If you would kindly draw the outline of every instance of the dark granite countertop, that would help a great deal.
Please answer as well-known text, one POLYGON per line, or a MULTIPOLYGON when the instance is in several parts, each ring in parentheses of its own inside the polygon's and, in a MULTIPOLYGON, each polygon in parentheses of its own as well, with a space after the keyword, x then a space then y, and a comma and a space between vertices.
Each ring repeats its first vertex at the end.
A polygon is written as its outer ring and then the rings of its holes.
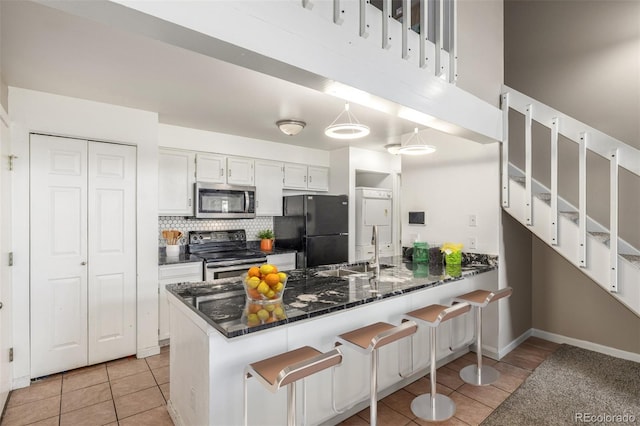
POLYGON ((327 271, 341 267, 348 269, 346 265, 291 271, 283 296, 282 305, 286 318, 249 327, 243 317, 243 312, 248 308, 242 278, 229 278, 203 283, 168 284, 167 289, 224 336, 231 338, 314 317, 426 288, 440 285, 492 270, 497 269, 497 259, 493 256, 482 255, 485 263, 470 260, 476 257, 466 259, 471 262, 457 269, 446 268, 440 265, 415 264, 404 261, 401 256, 382 258, 380 274, 377 278, 365 273, 354 274, 346 277, 326 276, 327 271))
POLYGON ((181 246, 181 250, 179 256, 166 256, 166 249, 163 247, 159 248, 158 265, 165 265, 185 263, 198 262, 202 262, 202 259, 187 252, 185 252, 185 246, 181 246))

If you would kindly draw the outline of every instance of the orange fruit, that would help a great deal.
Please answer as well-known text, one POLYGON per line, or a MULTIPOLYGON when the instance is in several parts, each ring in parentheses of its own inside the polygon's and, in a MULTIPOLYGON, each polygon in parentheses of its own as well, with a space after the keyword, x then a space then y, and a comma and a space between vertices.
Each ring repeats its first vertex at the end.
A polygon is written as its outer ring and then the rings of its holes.
POLYGON ((255 289, 250 288, 250 289, 247 290, 248 295, 253 299, 261 299, 261 296, 259 292, 255 289))
POLYGON ((262 309, 261 305, 257 304, 249 304, 249 313, 256 313, 260 310, 262 309))
POLYGON ((255 276, 258 277, 260 276, 260 268, 256 266, 252 266, 248 271, 248 276, 251 277, 255 276))
POLYGON ((274 273, 272 273, 265 276, 264 280, 270 287, 272 287, 280 282, 280 278, 278 274, 274 273))
POLYGON ((263 322, 268 323, 269 323, 277 321, 275 320, 277 319, 273 317, 269 317, 268 319, 263 322))

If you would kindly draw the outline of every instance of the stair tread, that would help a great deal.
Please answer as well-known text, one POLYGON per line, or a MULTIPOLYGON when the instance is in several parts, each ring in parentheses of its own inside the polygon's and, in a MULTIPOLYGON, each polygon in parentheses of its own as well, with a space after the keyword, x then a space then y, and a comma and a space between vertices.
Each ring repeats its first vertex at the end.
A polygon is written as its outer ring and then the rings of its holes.
POLYGON ((610 233, 608 232, 603 232, 589 231, 589 234, 594 237, 594 238, 607 246, 609 246, 610 242, 610 233))
POLYGON ((635 265, 635 266, 640 267, 640 255, 626 254, 620 254, 620 256, 621 256, 627 260, 635 265))
POLYGON ((579 212, 567 211, 560 211, 559 213, 564 216, 567 217, 575 223, 577 223, 579 219, 579 212))
POLYGON ((523 186, 525 185, 526 178, 522 176, 510 176, 511 179, 523 186))
POLYGON ((548 205, 550 205, 551 199, 551 194, 549 193, 536 193, 535 196, 544 202, 548 205))

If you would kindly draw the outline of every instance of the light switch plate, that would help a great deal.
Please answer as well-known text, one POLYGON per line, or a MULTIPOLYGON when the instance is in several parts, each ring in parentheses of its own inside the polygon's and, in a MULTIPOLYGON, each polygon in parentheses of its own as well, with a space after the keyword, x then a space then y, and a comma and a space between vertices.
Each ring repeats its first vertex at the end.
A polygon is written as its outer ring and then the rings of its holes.
POLYGON ((476 237, 469 237, 468 242, 468 248, 473 250, 477 248, 477 241, 476 237))
POLYGON ((469 217, 469 226, 472 227, 476 227, 477 225, 477 215, 475 214, 470 214, 469 217))

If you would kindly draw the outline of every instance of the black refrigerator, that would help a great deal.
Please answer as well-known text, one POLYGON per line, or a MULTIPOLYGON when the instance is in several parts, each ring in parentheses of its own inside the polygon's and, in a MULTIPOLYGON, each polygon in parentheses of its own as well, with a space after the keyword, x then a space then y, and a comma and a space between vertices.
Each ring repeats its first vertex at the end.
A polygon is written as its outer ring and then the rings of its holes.
POLYGON ((296 268, 304 268, 339 263, 348 262, 348 195, 308 195, 283 196, 283 216, 274 217, 274 231, 277 248, 295 249, 297 253, 296 260, 296 268))

